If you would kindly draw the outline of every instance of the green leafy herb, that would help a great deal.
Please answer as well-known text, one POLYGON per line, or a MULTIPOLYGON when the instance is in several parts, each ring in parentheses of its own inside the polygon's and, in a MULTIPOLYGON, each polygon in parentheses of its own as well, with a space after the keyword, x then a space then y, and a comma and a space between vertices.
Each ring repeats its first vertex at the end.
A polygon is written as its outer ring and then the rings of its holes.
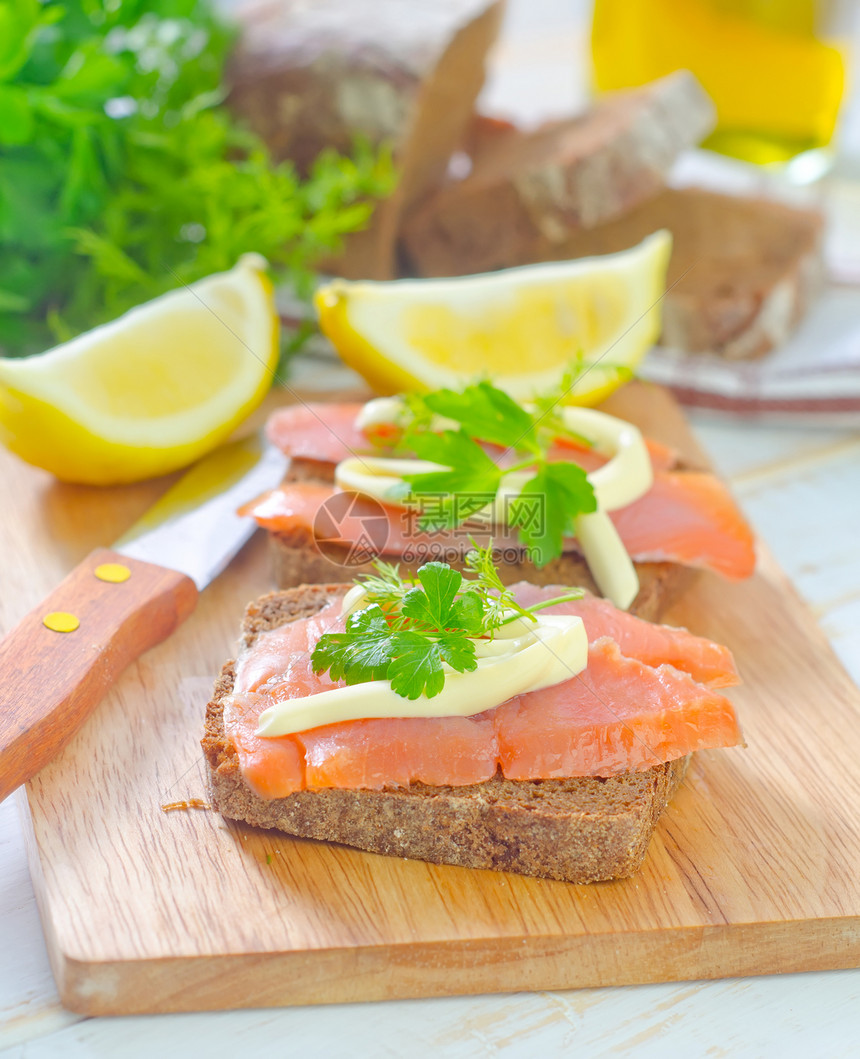
POLYGON ((534 418, 505 392, 496 388, 489 381, 482 381, 459 392, 443 389, 424 395, 424 403, 431 411, 468 425, 473 435, 487 442, 507 447, 513 444, 520 448, 535 449, 534 418))
POLYGON ((428 563, 418 570, 418 584, 399 583, 397 603, 387 594, 387 610, 375 602, 348 617, 345 633, 323 634, 313 650, 312 661, 315 672, 329 671, 333 680, 343 679, 349 684, 387 678, 396 693, 410 699, 438 694, 444 683, 443 660, 458 672, 473 671, 477 666, 474 643, 469 637, 483 629, 483 615, 472 599, 466 604, 456 598, 463 576, 443 563, 428 563))
POLYGON ((388 680, 396 694, 412 700, 423 694, 431 699, 444 687, 446 665, 456 672, 471 672, 477 668, 475 640, 492 636, 494 630, 521 616, 535 621, 534 611, 553 604, 582 597, 580 589, 523 609, 501 581, 492 559, 492 544, 485 548, 477 548, 467 556, 467 569, 477 576, 468 579, 447 564, 433 561, 419 568, 416 578, 401 578, 397 567, 380 562, 375 564, 377 573, 359 581, 365 589, 364 607, 348 616, 344 633, 323 633, 310 656, 315 673, 328 672, 333 680, 343 680, 349 685, 375 680, 388 680))
POLYGON ((422 528, 452 528, 460 523, 465 506, 462 501, 465 497, 491 497, 497 492, 503 472, 463 428, 457 431, 448 430, 437 433, 430 431, 410 431, 404 443, 415 456, 446 466, 444 470, 404 475, 405 486, 401 492, 402 498, 413 499, 432 496, 437 499, 432 512, 421 519, 422 528))
POLYGON ((385 612, 375 603, 349 616, 346 625, 346 634, 324 634, 316 644, 312 657, 315 672, 329 671, 333 680, 345 680, 347 684, 351 684, 386 678, 396 644, 392 644, 392 630, 385 612))
POLYGON ((596 510, 596 498, 585 471, 572 462, 550 459, 552 446, 560 436, 588 443, 566 427, 558 402, 563 393, 547 395, 528 410, 485 380, 458 392, 446 389, 419 396, 411 395, 406 404, 408 420, 398 447, 422 459, 438 463, 446 469, 405 474, 402 495, 425 509, 419 524, 423 528, 451 528, 467 520, 470 511, 484 506, 495 497, 506 475, 527 471, 518 496, 508 502, 507 523, 518 530, 521 541, 531 549, 534 563, 542 567, 562 553, 564 535, 573 534, 575 516, 596 510), (434 430, 433 415, 455 421, 457 429, 434 430), (484 446, 501 446, 505 451, 494 459, 484 446), (471 508, 467 500, 471 497, 478 501, 471 508))
POLYGON ((366 225, 376 199, 391 190, 394 178, 390 155, 359 142, 351 159, 324 152, 305 181, 287 164, 274 164, 261 141, 237 123, 224 105, 223 71, 233 34, 204 0, 0 0, 0 350, 11 356, 40 351, 170 289, 233 266, 243 252, 255 249, 268 259, 278 280, 290 279, 305 296, 311 291, 313 263, 339 246, 342 235, 366 225))
POLYGON ((508 513, 509 525, 520 528, 520 536, 524 543, 540 555, 554 557, 562 553, 564 537, 575 535, 575 515, 595 511, 596 505, 593 488, 581 468, 570 462, 542 462, 519 496, 511 500, 508 513))

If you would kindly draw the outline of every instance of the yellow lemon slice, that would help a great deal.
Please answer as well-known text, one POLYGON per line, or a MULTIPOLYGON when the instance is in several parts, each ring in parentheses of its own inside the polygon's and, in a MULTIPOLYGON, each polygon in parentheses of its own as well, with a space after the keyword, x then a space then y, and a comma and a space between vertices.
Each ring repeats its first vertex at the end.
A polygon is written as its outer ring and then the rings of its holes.
POLYGON ((380 394, 461 386, 482 375, 519 400, 527 400, 556 386, 569 369, 576 378, 567 399, 570 403, 595 404, 627 380, 658 336, 661 324, 660 305, 671 247, 671 235, 662 229, 631 249, 610 255, 534 265, 460 278, 366 282, 335 281, 319 288, 314 298, 321 327, 346 363, 358 371, 380 394))
POLYGON ((264 258, 251 254, 243 256, 233 269, 166 294, 45 353, 25 359, 0 359, 0 438, 17 456, 68 481, 95 484, 129 482, 165 473, 188 464, 216 446, 260 402, 271 384, 278 356, 278 320, 264 258))

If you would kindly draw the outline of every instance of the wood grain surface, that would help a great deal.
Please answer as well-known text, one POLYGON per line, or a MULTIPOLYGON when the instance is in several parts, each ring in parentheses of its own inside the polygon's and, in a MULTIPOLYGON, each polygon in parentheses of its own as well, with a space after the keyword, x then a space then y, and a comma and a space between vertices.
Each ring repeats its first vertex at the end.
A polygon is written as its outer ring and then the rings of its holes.
MULTIPOLYGON (((735 586, 706 575, 670 618, 733 647, 745 684, 733 691, 748 747, 699 754, 656 834, 642 871, 628 881, 582 886, 386 858, 229 824, 208 810, 162 811, 163 804, 205 797, 199 739, 205 702, 219 664, 231 654, 245 602, 269 587, 266 548, 258 535, 201 598, 196 611, 173 637, 135 661, 67 749, 24 790, 30 823, 30 862, 52 963, 64 1004, 90 1014, 211 1009, 602 985, 857 966, 860 962, 860 825, 857 812, 860 697, 813 620, 767 553, 754 579, 735 586)), ((17 517, 1 516, 4 545, 16 558, 11 589, 0 602, 6 628, 94 546, 118 535, 168 483, 150 483, 111 491, 62 486, 0 454, 5 479, 22 499, 17 517)), ((682 417, 667 395, 654 387, 632 386, 619 395, 614 408, 700 461, 682 417)))

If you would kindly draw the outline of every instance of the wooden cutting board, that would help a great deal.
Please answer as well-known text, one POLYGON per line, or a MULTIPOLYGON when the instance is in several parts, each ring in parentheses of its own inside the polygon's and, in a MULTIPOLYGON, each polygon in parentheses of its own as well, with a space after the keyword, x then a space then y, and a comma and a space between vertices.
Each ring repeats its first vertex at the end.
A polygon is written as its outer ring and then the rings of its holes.
MULTIPOLYGON (((164 804, 206 796, 198 740, 213 675, 232 652, 245 602, 270 587, 265 543, 259 534, 201 598, 197 612, 172 638, 133 665, 62 756, 19 793, 30 825, 31 866, 52 964, 64 1004, 87 1014, 177 1011, 578 987, 860 966, 860 692, 844 672, 814 621, 765 551, 756 578, 736 586, 705 575, 670 619, 732 646, 746 684, 732 691, 749 746, 699 754, 659 827, 641 873, 627 881, 583 886, 386 858, 238 826, 205 809, 163 812, 164 804)), ((7 572, 0 607, 7 628, 35 604, 88 551, 117 537, 168 484, 166 480, 110 490, 62 485, 0 453, 8 500, 0 515, 0 533, 7 572)), ((638 384, 615 396, 614 408, 694 459, 701 458, 679 410, 663 390, 638 384)))

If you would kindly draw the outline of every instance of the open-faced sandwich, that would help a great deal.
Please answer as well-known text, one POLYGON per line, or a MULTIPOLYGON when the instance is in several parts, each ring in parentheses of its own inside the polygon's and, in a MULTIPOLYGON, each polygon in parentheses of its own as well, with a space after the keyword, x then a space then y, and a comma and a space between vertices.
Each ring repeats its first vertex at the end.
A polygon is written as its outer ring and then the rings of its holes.
POLYGON ((505 870, 580 883, 624 877, 638 869, 657 821, 679 784, 691 752, 742 743, 734 708, 720 690, 738 680, 729 650, 683 629, 649 623, 579 589, 502 584, 490 546, 468 553, 465 575, 443 563, 424 564, 412 578, 383 563, 355 584, 309 585, 266 595, 247 609, 238 659, 225 664, 207 709, 204 746, 213 806, 227 817, 298 836, 342 843, 378 853, 471 867, 505 870))
POLYGON ((471 539, 494 540, 502 579, 509 584, 523 579, 535 584, 580 584, 643 617, 658 618, 690 581, 693 570, 708 569, 735 580, 751 575, 755 562, 753 534, 723 483, 711 473, 683 468, 670 448, 643 438, 636 426, 594 409, 560 405, 559 392, 523 406, 486 381, 463 389, 376 399, 366 404, 300 404, 278 410, 268 422, 268 436, 292 459, 284 484, 247 504, 242 510, 270 532, 278 587, 333 582, 369 569, 377 556, 413 572, 422 561, 441 559, 460 570, 471 539))

